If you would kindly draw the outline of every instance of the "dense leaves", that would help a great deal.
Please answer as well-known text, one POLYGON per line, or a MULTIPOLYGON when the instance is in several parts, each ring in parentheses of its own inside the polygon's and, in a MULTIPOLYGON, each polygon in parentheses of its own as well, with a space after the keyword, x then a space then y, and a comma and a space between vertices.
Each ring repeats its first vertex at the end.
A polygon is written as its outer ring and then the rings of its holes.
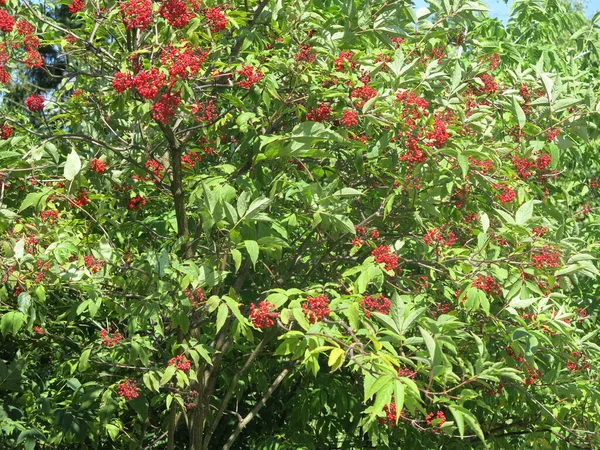
POLYGON ((555 0, 516 2, 507 26, 487 16, 483 3, 459 0, 436 2, 418 11, 404 1, 231 1, 227 5, 193 0, 148 0, 44 2, 0 0, 0 78, 4 91, 0 116, 0 229, 3 234, 1 267, 0 440, 7 448, 359 449, 364 448, 597 448, 600 404, 598 385, 598 220, 595 214, 600 175, 596 152, 599 132, 598 67, 600 48, 597 26, 564 2, 555 0), (39 86, 25 71, 34 67, 59 81, 39 86))

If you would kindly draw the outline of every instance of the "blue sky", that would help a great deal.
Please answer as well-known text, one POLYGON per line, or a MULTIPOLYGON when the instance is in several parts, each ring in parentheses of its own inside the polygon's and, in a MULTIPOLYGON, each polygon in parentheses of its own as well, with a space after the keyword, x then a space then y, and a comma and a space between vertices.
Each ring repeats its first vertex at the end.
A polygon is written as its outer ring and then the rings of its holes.
MULTIPOLYGON (((509 7, 513 0, 509 0, 508 5, 502 0, 483 0, 488 6, 490 10, 489 15, 496 17, 503 21, 507 21, 509 16, 509 7)), ((582 3, 584 4, 588 17, 592 17, 595 12, 600 11, 600 0, 583 0, 582 3)), ((426 4, 425 0, 414 0, 415 7, 419 8, 425 6, 426 4)))

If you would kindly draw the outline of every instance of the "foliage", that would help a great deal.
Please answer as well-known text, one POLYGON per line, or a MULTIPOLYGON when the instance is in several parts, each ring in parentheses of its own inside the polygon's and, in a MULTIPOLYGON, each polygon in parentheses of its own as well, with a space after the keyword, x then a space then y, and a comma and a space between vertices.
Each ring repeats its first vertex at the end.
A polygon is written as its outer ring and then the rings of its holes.
POLYGON ((323 449, 395 448, 408 443, 414 448, 597 448, 600 404, 598 385, 598 226, 596 196, 600 183, 598 73, 600 46, 596 23, 558 0, 516 1, 508 26, 486 16, 483 3, 461 0, 430 2, 429 9, 416 11, 408 1, 234 1, 221 5, 193 0, 92 0, 52 1, 0 0, 0 79, 5 80, 0 132, 2 264, 0 382, 0 442, 7 448, 323 449), (39 85, 22 75, 27 68, 43 70, 61 82, 39 85), (56 57, 41 58, 41 47, 56 57))

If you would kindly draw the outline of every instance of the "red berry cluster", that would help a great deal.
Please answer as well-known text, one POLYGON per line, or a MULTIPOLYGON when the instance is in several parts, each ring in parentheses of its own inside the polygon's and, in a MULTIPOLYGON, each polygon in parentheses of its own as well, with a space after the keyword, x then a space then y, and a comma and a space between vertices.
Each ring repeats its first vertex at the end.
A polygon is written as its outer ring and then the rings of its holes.
POLYGON ((152 115, 153 119, 157 121, 165 124, 171 121, 175 114, 177 108, 181 102, 181 98, 179 93, 172 94, 170 93, 166 93, 161 96, 158 102, 155 103, 152 107, 152 115))
POLYGON ((472 287, 482 290, 487 294, 491 296, 497 296, 501 295, 502 291, 500 285, 495 281, 493 277, 484 275, 479 275, 474 279, 472 283, 472 287))
POLYGON ((498 92, 498 84, 492 75, 486 73, 479 76, 479 77, 484 84, 484 86, 478 90, 478 93, 483 93, 490 94, 498 92))
POLYGON ((497 194, 498 199, 502 204, 508 203, 514 200, 516 196, 516 195, 515 191, 511 188, 507 186, 501 186, 495 185, 496 189, 501 189, 501 192, 497 194))
POLYGON ((201 288, 197 288, 192 291, 193 290, 187 289, 185 292, 186 297, 188 298, 194 307, 196 307, 201 303, 202 303, 206 300, 206 296, 201 288))
POLYGON ((238 86, 245 89, 249 89, 263 78, 263 73, 258 69, 252 66, 243 63, 241 68, 237 70, 237 74, 241 75, 245 79, 237 82, 238 86))
POLYGON ((10 33, 13 30, 15 22, 13 16, 9 15, 7 11, 3 9, 0 9, 0 31, 2 31, 6 33, 10 33))
POLYGON ((323 295, 312 297, 307 297, 306 301, 302 305, 302 309, 309 322, 313 324, 322 321, 331 311, 329 307, 329 300, 327 296, 323 295))
POLYGON ((146 29, 152 21, 152 0, 129 0, 120 4, 120 11, 127 30, 134 29, 146 29))
POLYGON ((534 227, 532 230, 532 234, 537 237, 542 237, 546 234, 548 230, 546 227, 541 226, 539 227, 534 227))
POLYGON ((300 47, 298 51, 295 55, 294 58, 296 62, 305 62, 310 64, 314 62, 316 58, 316 54, 313 50, 311 44, 300 44, 300 47))
POLYGON ((91 160, 90 165, 90 169, 100 174, 106 171, 107 165, 102 161, 96 158, 95 158, 91 160))
POLYGON ((329 105, 321 103, 323 104, 319 104, 317 108, 313 108, 308 111, 306 116, 307 120, 317 122, 322 122, 326 121, 330 119, 331 112, 331 108, 329 105))
POLYGON ((560 129, 554 128, 552 128, 547 131, 547 142, 551 142, 555 140, 560 134, 560 129))
POLYGON ((204 11, 204 16, 208 23, 210 30, 214 33, 218 33, 226 29, 228 25, 228 20, 223 11, 219 6, 214 8, 209 8, 204 11))
POLYGON ((36 325, 33 328, 33 332, 39 335, 44 335, 45 333, 45 332, 40 326, 36 325))
POLYGON ((41 112, 44 108, 44 104, 45 98, 41 95, 37 94, 29 96, 25 101, 25 104, 28 109, 32 112, 41 112))
POLYGON ((372 251, 371 255, 374 257, 376 263, 381 263, 385 264, 384 268, 389 271, 398 268, 398 255, 392 252, 389 246, 385 245, 380 245, 372 251))
POLYGON ((153 68, 147 71, 143 71, 137 74, 134 79, 134 84, 139 94, 146 99, 154 99, 157 95, 159 90, 167 84, 166 78, 165 74, 161 73, 157 68, 153 68))
POLYGON ((533 255, 533 261, 534 267, 539 268, 555 268, 560 266, 561 262, 560 263, 561 254, 560 250, 549 246, 544 246, 539 249, 537 253, 533 255))
POLYGON ((525 180, 529 178, 534 175, 533 171, 544 171, 548 167, 552 160, 551 155, 544 153, 534 160, 526 157, 522 158, 515 155, 512 159, 512 162, 520 178, 525 180))
POLYGON ((348 128, 350 128, 358 124, 358 114, 355 110, 348 109, 343 112, 342 120, 341 118, 341 124, 348 128))
POLYGON ((447 420, 445 414, 441 411, 438 410, 436 413, 430 412, 425 420, 428 426, 434 427, 434 432, 439 433, 439 430, 446 421, 447 420))
POLYGON ((101 260, 97 260, 97 259, 90 255, 85 255, 84 258, 84 262, 85 266, 89 269, 92 274, 96 274, 97 273, 102 269, 105 264, 105 262, 101 260))
MULTIPOLYGON (((379 423, 385 425, 391 426, 395 426, 396 424, 397 408, 395 403, 390 403, 392 404, 385 405, 384 408, 385 417, 379 418, 379 423)), ((399 416, 403 416, 403 412, 401 411, 399 416)))
POLYGON ((86 2, 85 4, 85 0, 72 0, 71 4, 68 5, 69 13, 74 14, 80 11, 85 8, 86 2))
POLYGON ((279 312, 275 310, 276 306, 271 303, 266 301, 259 302, 258 308, 253 302, 250 306, 250 315, 249 317, 254 326, 255 327, 261 329, 268 328, 275 325, 275 321, 279 316, 279 312))
POLYGON ((428 230, 424 236, 424 240, 427 245, 434 246, 438 245, 444 247, 450 247, 454 245, 457 239, 455 234, 453 232, 449 232, 445 233, 443 229, 439 227, 435 227, 428 230))
POLYGON ((117 93, 121 93, 133 87, 134 83, 132 75, 128 73, 120 72, 114 73, 114 78, 112 82, 113 87, 117 93))
POLYGON ((168 365, 171 366, 175 366, 177 370, 180 370, 184 372, 189 372, 191 368, 191 362, 183 355, 177 355, 169 360, 168 365))
MULTIPOLYGON (((202 65, 207 59, 209 52, 199 48, 195 50, 188 41, 182 41, 180 47, 174 47, 171 43, 165 48, 161 54, 161 63, 168 69, 170 76, 174 79, 179 78, 184 80, 196 75, 199 71, 202 65)), ((171 85, 175 82, 171 80, 171 85)))
POLYGON ((567 367, 569 371, 574 372, 580 370, 586 370, 590 368, 590 364, 586 360, 584 356, 581 352, 575 351, 571 355, 574 360, 567 362, 567 367))
POLYGON ((8 139, 12 136, 13 130, 8 124, 5 123, 0 126, 0 139, 4 140, 8 139))
POLYGON ((212 123, 218 118, 217 109, 212 98, 202 103, 192 105, 192 112, 197 120, 203 122, 207 122, 212 123))
POLYGON ((447 131, 446 120, 442 117, 436 117, 434 120, 434 129, 426 135, 430 142, 430 146, 438 149, 442 147, 449 138, 449 134, 447 131))
POLYGON ((376 297, 369 296, 365 296, 360 302, 360 307, 364 312, 366 317, 371 317, 371 312, 378 312, 382 314, 388 314, 390 310, 391 306, 391 301, 385 297, 382 294, 376 297))
POLYGON ((59 210, 46 210, 40 212, 40 217, 43 222, 47 222, 54 223, 57 219, 59 214, 59 210))
POLYGON ((190 170, 194 168, 196 164, 197 163, 201 161, 201 157, 198 153, 194 152, 192 152, 184 155, 182 155, 181 159, 182 163, 182 167, 185 169, 189 169, 190 170))
POLYGON ((107 347, 113 347, 119 343, 123 340, 123 336, 118 332, 116 332, 111 335, 110 333, 111 329, 106 330, 104 329, 100 330, 100 336, 102 339, 101 345, 107 347))
POLYGON ((148 203, 147 202, 146 198, 140 195, 137 195, 129 200, 127 207, 130 210, 136 210, 146 205, 148 203))
POLYGON ((378 94, 377 90, 367 85, 366 85, 353 89, 349 97, 359 99, 355 106, 358 108, 362 108, 367 101, 377 96, 378 94))
POLYGON ((188 8, 184 0, 164 0, 159 10, 160 15, 174 28, 184 28, 189 22, 189 21, 195 17, 195 13, 188 8))
POLYGON ((353 60, 355 53, 351 51, 344 51, 346 52, 341 52, 339 56, 335 59, 334 64, 336 71, 340 72, 344 71, 347 65, 352 69, 354 69, 356 65, 356 61, 353 60))
POLYGON ((416 375, 416 371, 412 370, 408 368, 399 368, 397 373, 399 377, 405 377, 411 379, 415 379, 416 375))
POLYGON ((128 401, 139 397, 139 389, 136 385, 134 381, 128 379, 120 384, 119 387, 118 395, 125 398, 128 401))

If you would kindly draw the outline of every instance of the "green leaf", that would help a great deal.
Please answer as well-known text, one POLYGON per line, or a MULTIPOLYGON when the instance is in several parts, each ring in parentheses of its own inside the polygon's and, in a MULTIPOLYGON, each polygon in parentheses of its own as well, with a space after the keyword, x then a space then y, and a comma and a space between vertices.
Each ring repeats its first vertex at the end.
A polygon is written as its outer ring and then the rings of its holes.
POLYGON ((485 213, 483 212, 479 214, 479 217, 482 225, 482 229, 484 233, 487 233, 488 230, 490 225, 490 221, 489 216, 485 213))
POLYGON ((238 272, 241 266, 242 260, 242 255, 240 251, 236 249, 232 249, 231 252, 232 257, 234 261, 235 267, 235 272, 238 272))
POLYGON ((87 349, 82 352, 82 353, 79 359, 79 361, 78 368, 79 372, 83 372, 90 368, 89 359, 89 358, 91 351, 91 349, 87 349))
POLYGON ((253 265, 254 267, 258 259, 259 253, 259 246, 257 242, 253 240, 245 240, 244 243, 253 265))
POLYGON ((523 225, 533 216, 533 212, 534 200, 529 200, 519 207, 515 215, 515 223, 518 225, 523 225))
POLYGON ((518 124, 521 129, 525 126, 526 122, 526 116, 518 101, 516 97, 512 97, 512 106, 513 112, 515 115, 517 119, 518 124))
POLYGON ((16 335, 20 329, 24 322, 26 317, 23 313, 16 311, 11 311, 4 314, 0 322, 0 330, 3 336, 5 336, 9 333, 16 335))
POLYGON ((74 149, 68 156, 64 168, 64 176, 66 180, 72 181, 75 179, 76 175, 80 172, 81 168, 81 160, 78 154, 74 149))
POLYGON ((455 422, 459 431, 460 436, 463 437, 464 435, 464 417, 461 411, 455 407, 451 405, 450 404, 449 408, 455 420, 455 422))
POLYGON ((168 366, 165 370, 160 380, 160 385, 162 386, 169 382, 171 379, 175 374, 177 369, 176 366, 168 366))
POLYGON ((336 370, 343 364, 344 360, 345 353, 343 349, 339 348, 333 348, 329 356, 328 362, 328 366, 331 367, 332 372, 336 370))
POLYGON ((228 306, 224 303, 223 303, 219 305, 217 312, 216 328, 216 332, 218 333, 225 323, 229 314, 229 310, 228 306))
POLYGON ((459 154, 457 158, 460 167, 462 171, 463 179, 467 176, 469 169, 469 165, 467 156, 463 154, 459 154))

